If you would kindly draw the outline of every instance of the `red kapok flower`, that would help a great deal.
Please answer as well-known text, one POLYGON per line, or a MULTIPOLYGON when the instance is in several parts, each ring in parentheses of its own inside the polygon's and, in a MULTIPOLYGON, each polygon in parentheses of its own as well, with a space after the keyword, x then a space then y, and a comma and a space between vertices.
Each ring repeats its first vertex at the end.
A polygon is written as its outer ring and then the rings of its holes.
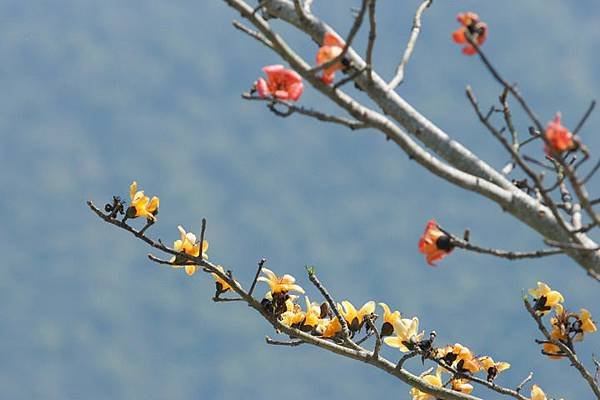
POLYGON ((472 12, 466 12, 457 14, 457 21, 463 26, 452 33, 452 37, 455 43, 462 44, 466 44, 462 49, 463 54, 468 55, 474 55, 476 52, 475 48, 468 42, 465 34, 469 33, 475 43, 480 46, 485 42, 488 32, 487 24, 479 20, 479 16, 472 12))
POLYGON ((549 122, 546 128, 545 135, 547 142, 545 147, 545 151, 549 156, 553 151, 559 154, 565 151, 576 149, 577 144, 573 137, 573 134, 565 127, 561 123, 561 114, 557 113, 553 121, 549 122))
POLYGON ((435 220, 430 220, 427 225, 425 230, 419 241, 418 247, 420 252, 426 255, 426 261, 431 266, 436 266, 433 262, 442 259, 453 250, 454 246, 451 241, 449 236, 440 230, 435 220))
POLYGON ((256 81, 255 86, 260 97, 263 98, 271 96, 277 99, 297 101, 300 97, 304 89, 301 76, 296 72, 281 65, 270 65, 265 67, 261 70, 268 76, 266 80, 261 77, 256 81))
MULTIPOLYGON (((322 65, 338 57, 342 52, 345 44, 337 35, 331 32, 325 32, 323 40, 323 44, 319 49, 316 56, 316 61, 317 65, 322 65)), ((335 77, 335 72, 344 68, 340 61, 331 66, 323 70, 321 80, 326 84, 331 84, 335 77)))

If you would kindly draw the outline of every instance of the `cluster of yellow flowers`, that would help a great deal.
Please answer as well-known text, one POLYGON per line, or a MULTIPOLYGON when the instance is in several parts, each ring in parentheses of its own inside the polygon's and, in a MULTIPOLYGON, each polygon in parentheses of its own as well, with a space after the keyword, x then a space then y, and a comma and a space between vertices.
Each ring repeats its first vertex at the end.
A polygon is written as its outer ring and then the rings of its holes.
MULTIPOLYGON (((597 329, 594 322, 591 317, 591 313, 586 309, 582 308, 579 313, 569 312, 563 307, 564 298, 560 292, 553 290, 546 284, 538 281, 537 288, 529 289, 529 293, 534 299, 534 310, 539 316, 543 316, 554 310, 554 316, 550 318, 550 323, 553 329, 550 333, 550 337, 555 340, 560 341, 570 348, 572 348, 574 342, 582 341, 585 333, 594 333, 597 329)), ((544 343, 542 352, 553 359, 559 359, 566 356, 557 344, 550 343, 544 343)))
MULTIPOLYGON (((480 371, 486 371, 488 381, 493 381, 500 372, 509 368, 510 364, 503 362, 496 362, 489 356, 476 357, 468 348, 458 343, 441 348, 432 348, 432 338, 423 340, 424 331, 419 331, 419 317, 402 318, 399 311, 392 311, 386 303, 378 303, 383 311, 383 321, 379 329, 380 335, 383 339, 384 343, 403 352, 417 351, 426 357, 437 360, 460 373, 463 377, 454 377, 450 382, 451 388, 456 391, 468 394, 472 393, 473 387, 465 375, 474 374, 480 371)), ((264 275, 257 279, 269 285, 270 290, 262 301, 263 308, 269 313, 277 317, 282 324, 327 339, 338 339, 342 331, 342 324, 325 303, 321 304, 312 301, 305 295, 305 309, 295 302, 299 297, 288 292, 305 293, 304 289, 297 284, 295 278, 288 274, 279 277, 271 270, 262 267, 264 275)), ((352 337, 361 330, 367 318, 373 321, 378 317, 374 314, 377 304, 373 301, 368 301, 358 309, 349 301, 345 300, 337 304, 338 313, 345 321, 352 337)), ((441 374, 445 371, 451 373, 441 366, 434 375, 425 375, 422 379, 435 386, 442 386, 441 374)), ((414 400, 423 400, 433 398, 432 396, 413 388, 410 392, 414 400)))
MULTIPOLYGON (((126 211, 126 218, 133 219, 139 217, 146 217, 149 223, 156 222, 156 217, 159 207, 159 198, 155 196, 150 199, 146 196, 142 190, 138 190, 138 185, 135 180, 130 186, 130 205, 126 211)), ((209 245, 208 241, 204 240, 200 244, 194 232, 186 232, 182 226, 177 226, 180 234, 180 239, 174 241, 173 246, 174 250, 191 256, 200 257, 200 251, 202 254, 202 259, 208 259, 207 252, 209 245)), ((197 271, 200 266, 194 264, 180 255, 172 257, 169 261, 171 267, 178 269, 183 269, 187 275, 191 276, 197 271)), ((216 288, 216 296, 231 290, 231 286, 216 274, 211 272, 211 274, 215 280, 216 288)), ((225 270, 220 264, 215 267, 221 272, 225 274, 225 270)))

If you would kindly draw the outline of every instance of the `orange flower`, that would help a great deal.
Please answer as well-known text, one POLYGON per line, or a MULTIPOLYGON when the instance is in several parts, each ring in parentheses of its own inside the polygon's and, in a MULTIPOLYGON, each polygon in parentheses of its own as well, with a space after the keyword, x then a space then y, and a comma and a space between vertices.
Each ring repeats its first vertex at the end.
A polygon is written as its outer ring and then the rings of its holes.
POLYGON ((442 259, 453 250, 454 246, 451 241, 449 236, 440 230, 435 220, 430 220, 427 225, 425 230, 419 241, 418 247, 420 252, 426 255, 426 261, 431 266, 436 266, 433 262, 442 259))
POLYGON ((277 99, 297 101, 300 97, 304 89, 301 76, 296 72, 281 65, 270 65, 265 67, 261 70, 267 74, 267 80, 261 77, 256 81, 255 86, 260 97, 263 98, 270 96, 277 99))
POLYGON ((536 384, 535 383, 532 387, 531 392, 531 400, 547 400, 547 398, 545 394, 541 388, 536 384))
MULTIPOLYGON (((560 359, 564 356, 560 347, 554 344, 550 343, 543 343, 543 351, 549 358, 554 359, 560 359)), ((568 336, 558 327, 554 326, 554 330, 549 334, 552 339, 564 342, 568 341, 568 336)))
MULTIPOLYGON (((317 65, 322 65, 338 57, 342 52, 345 45, 343 41, 338 36, 331 32, 325 32, 323 40, 323 44, 319 49, 316 56, 316 61, 317 65)), ((324 69, 321 79, 325 84, 331 84, 335 77, 335 72, 343 68, 342 62, 338 62, 331 66, 324 69)))
POLYGON ((546 128, 545 135, 547 142, 545 149, 546 154, 550 155, 554 152, 559 154, 568 150, 573 150, 577 148, 577 142, 575 142, 572 134, 568 129, 561 124, 561 114, 557 113, 553 121, 549 122, 546 128))
POLYGON ((463 26, 452 33, 452 37, 455 43, 462 44, 466 44, 462 49, 463 54, 468 55, 474 55, 476 52, 475 48, 469 43, 466 37, 466 32, 470 35, 475 43, 480 47, 486 40, 488 31, 487 24, 479 20, 479 16, 472 12, 466 12, 457 14, 457 21, 463 26))

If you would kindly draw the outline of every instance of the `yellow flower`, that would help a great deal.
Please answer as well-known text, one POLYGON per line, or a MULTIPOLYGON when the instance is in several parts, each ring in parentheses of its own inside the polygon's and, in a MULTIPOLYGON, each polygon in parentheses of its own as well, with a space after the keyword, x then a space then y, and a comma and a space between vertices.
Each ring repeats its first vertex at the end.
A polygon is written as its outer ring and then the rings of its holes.
MULTIPOLYGON (((563 311, 562 306, 559 305, 560 313, 559 313, 557 308, 557 317, 551 318, 551 322, 553 329, 550 333, 550 337, 555 340, 565 343, 569 341, 568 334, 564 329, 564 325, 559 321, 563 319, 563 311)), ((560 347, 554 344, 550 343, 543 343, 543 351, 549 358, 554 359, 560 359, 565 356, 560 347)))
POLYGON ((272 294, 282 293, 286 293, 289 291, 296 291, 301 293, 305 293, 304 289, 295 283, 295 279, 293 276, 286 274, 281 277, 279 277, 269 269, 263 267, 262 270, 267 277, 260 277, 256 280, 259 281, 266 282, 270 287, 272 294))
MULTIPOLYGON (((179 251, 194 257, 199 257, 200 253, 200 244, 197 240, 196 235, 190 232, 186 232, 182 226, 177 226, 180 233, 180 239, 174 241, 173 247, 175 251, 179 251)), ((173 256, 170 260, 171 263, 180 264, 182 265, 171 265, 175 268, 183 268, 189 276, 193 275, 197 270, 199 266, 195 265, 183 258, 178 256, 173 256)), ((210 245, 205 239, 202 244, 202 258, 208 258, 206 252, 209 246, 210 245)))
POLYGON ((325 338, 331 338, 337 335, 342 329, 341 323, 340 323, 338 318, 334 316, 334 318, 330 320, 326 323, 325 328, 322 335, 325 338))
POLYGON ((406 352, 410 351, 409 347, 413 343, 419 342, 422 339, 424 332, 417 333, 418 329, 419 321, 417 317, 413 317, 412 319, 406 319, 398 318, 393 322, 395 336, 388 337, 384 338, 384 342, 389 346, 398 348, 401 352, 406 352))
POLYGON ((480 362, 476 359, 468 348, 458 343, 453 346, 447 346, 443 349, 438 350, 437 356, 450 366, 454 366, 461 372, 467 371, 473 373, 478 372, 481 368, 480 362))
MULTIPOLYGON (((441 375, 441 368, 437 368, 436 375, 426 375, 422 377, 423 380, 433 386, 439 387, 443 386, 441 375)), ((412 388, 409 393, 413 396, 411 400, 420 400, 435 399, 435 396, 427 393, 423 392, 416 388, 412 388)))
POLYGON ((400 312, 398 311, 391 312, 391 311, 387 304, 383 303, 378 303, 384 311, 383 320, 383 324, 381 328, 380 333, 381 337, 393 335, 394 331, 394 321, 401 318, 400 312))
POLYGON ((532 387, 531 392, 531 400, 547 400, 547 398, 545 394, 540 387, 536 384, 535 383, 532 387))
POLYGON ((356 332, 360 330, 364 322, 364 317, 373 313, 375 309, 375 301, 370 301, 366 303, 357 311, 355 307, 348 301, 342 301, 342 305, 338 304, 338 309, 340 313, 347 323, 349 328, 351 332, 356 332))
POLYGON ((137 191, 137 182, 134 180, 130 187, 130 196, 131 200, 130 205, 126 212, 127 218, 146 217, 150 221, 154 222, 158 213, 159 203, 159 198, 155 196, 150 200, 147 196, 145 196, 143 191, 137 191))
POLYGON ((473 390, 473 386, 469 383, 469 380, 464 378, 459 378, 461 379, 452 379, 451 384, 452 390, 467 394, 470 394, 473 390))
POLYGON ((597 329, 595 325, 593 320, 591 318, 591 313, 587 310, 582 308, 580 311, 580 316, 579 320, 581 324, 580 328, 582 331, 582 333, 591 333, 597 331, 597 329))
MULTIPOLYGON (((224 280, 218 275, 216 273, 212 272, 211 274, 215 280, 217 294, 219 294, 232 290, 231 286, 224 280)), ((221 273, 225 274, 224 268, 220 265, 215 266, 221 273)), ((239 286, 238 282, 234 280, 235 283, 239 286)))
POLYGON ((535 302, 534 309, 538 315, 542 316, 547 314, 551 309, 551 308, 556 307, 560 303, 564 302, 564 298, 560 292, 551 290, 551 288, 546 284, 542 282, 537 282, 538 287, 536 288, 529 289, 529 294, 534 298, 535 302))
POLYGON ((293 300, 290 298, 285 301, 287 311, 283 312, 280 316, 282 324, 287 326, 292 327, 296 326, 304 321, 305 317, 305 313, 304 313, 299 305, 294 303, 293 300))
POLYGON ((478 359, 479 362, 483 368, 487 373, 487 378, 488 382, 492 381, 496 378, 497 374, 505 370, 510 368, 510 364, 506 362, 495 362, 491 357, 487 356, 483 356, 478 359))
POLYGON ((321 308, 319 304, 315 302, 310 302, 308 296, 305 296, 306 308, 304 325, 314 328, 318 326, 322 323, 321 320, 321 308))

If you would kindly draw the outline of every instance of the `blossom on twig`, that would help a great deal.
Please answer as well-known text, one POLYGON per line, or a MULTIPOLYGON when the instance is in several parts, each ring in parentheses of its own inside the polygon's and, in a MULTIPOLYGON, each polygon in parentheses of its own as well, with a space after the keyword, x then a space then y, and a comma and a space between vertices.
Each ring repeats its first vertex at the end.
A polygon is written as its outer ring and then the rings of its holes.
POLYGON ((449 236, 439 229, 439 227, 435 220, 431 219, 427 224, 425 230, 418 243, 418 248, 421 253, 425 254, 427 263, 431 266, 436 266, 433 262, 441 259, 453 251, 454 247, 449 236))
POLYGON ((274 295, 279 293, 284 294, 290 291, 294 291, 302 293, 305 293, 304 289, 295 283, 295 278, 288 274, 278 277, 275 273, 268 269, 263 267, 262 271, 267 277, 261 276, 256 280, 259 281, 265 282, 269 285, 271 290, 271 294, 274 295))
POLYGON ((532 387, 531 392, 531 400, 547 400, 547 398, 545 394, 540 387, 536 384, 535 383, 532 387))
MULTIPOLYGON (((199 257, 201 244, 198 242, 195 234, 191 232, 186 232, 182 226, 177 226, 180 233, 180 239, 174 241, 173 246, 174 250, 181 252, 194 257, 199 257)), ((199 266, 195 265, 183 258, 178 256, 173 256, 170 260, 170 262, 176 264, 171 267, 178 268, 183 268, 188 276, 192 276, 197 270, 199 266)), ((204 240, 202 244, 202 258, 208 258, 206 252, 209 246, 208 241, 204 240)))
POLYGON ((565 151, 577 149, 578 145, 574 138, 573 134, 565 127, 561 123, 561 115, 558 111, 553 121, 549 122, 545 131, 545 136, 547 143, 545 146, 545 151, 548 155, 552 155, 552 152, 559 154, 565 151))
MULTIPOLYGON (((324 35, 323 40, 323 44, 319 49, 316 56, 316 61, 317 67, 333 60, 341 54, 345 44, 336 34, 328 31, 324 35)), ((336 71, 340 70, 344 67, 340 61, 331 66, 324 69, 322 73, 321 80, 326 84, 331 84, 334 80, 336 71)))
MULTIPOLYGON (((211 272, 211 274, 215 280, 216 290, 217 296, 228 291, 232 290, 232 288, 229 283, 228 283, 220 277, 220 276, 213 272, 211 272)), ((223 266, 219 265, 215 266, 221 273, 225 274, 225 272, 223 266)), ((238 282, 234 280, 235 283, 239 285, 239 283, 238 282)), ((203 254, 203 259, 205 255, 206 254, 203 254)), ((205 241, 207 243, 207 247, 208 247, 208 243, 205 241)))
MULTIPOLYGON (((441 374, 442 371, 441 368, 438 368, 435 375, 428 374, 422 377, 423 380, 432 386, 441 387, 443 386, 441 374)), ((422 400, 435 399, 435 396, 424 392, 416 388, 412 388, 409 393, 413 396, 411 400, 422 400)))
POLYGON ((547 314, 552 308, 557 306, 560 303, 564 302, 564 298, 560 292, 552 290, 548 285, 542 282, 537 283, 537 288, 532 288, 528 290, 529 294, 535 299, 534 309, 538 315, 542 316, 547 314))
POLYGON ((412 350, 415 344, 422 340, 424 333, 422 330, 419 334, 418 329, 419 321, 418 317, 414 317, 411 319, 406 319, 398 318, 393 322, 395 336, 392 336, 384 338, 384 342, 389 346, 397 348, 403 352, 408 352, 412 350))
POLYGON ((266 80, 261 77, 255 83, 255 87, 258 92, 258 94, 261 98, 272 97, 281 100, 288 100, 297 101, 303 92, 304 88, 302 81, 302 77, 296 72, 290 69, 286 69, 283 65, 271 65, 265 66, 262 70, 267 76, 266 80))
POLYGON ((460 44, 466 44, 462 49, 463 54, 468 55, 473 55, 476 53, 476 49, 467 41, 466 34, 468 33, 476 44, 479 46, 485 42, 488 32, 487 24, 479 20, 479 16, 475 13, 471 12, 466 12, 457 14, 457 21, 463 26, 453 32, 452 37, 455 43, 460 44))
POLYGON ((510 364, 506 362, 495 362, 491 357, 487 356, 477 358, 480 364, 487 373, 487 381, 492 382, 496 378, 497 374, 501 372, 510 368, 510 364))
POLYGON ((383 308, 384 312, 383 319, 383 323, 380 332, 381 337, 389 336, 394 333, 394 322, 402 317, 399 311, 392 312, 387 304, 383 303, 378 304, 383 308))
POLYGON ((159 202, 159 198, 155 196, 150 200, 144 193, 142 190, 138 191, 138 184, 134 180, 130 186, 130 196, 131 202, 126 212, 126 217, 129 218, 145 217, 152 222, 156 221, 156 215, 158 214, 159 202))

